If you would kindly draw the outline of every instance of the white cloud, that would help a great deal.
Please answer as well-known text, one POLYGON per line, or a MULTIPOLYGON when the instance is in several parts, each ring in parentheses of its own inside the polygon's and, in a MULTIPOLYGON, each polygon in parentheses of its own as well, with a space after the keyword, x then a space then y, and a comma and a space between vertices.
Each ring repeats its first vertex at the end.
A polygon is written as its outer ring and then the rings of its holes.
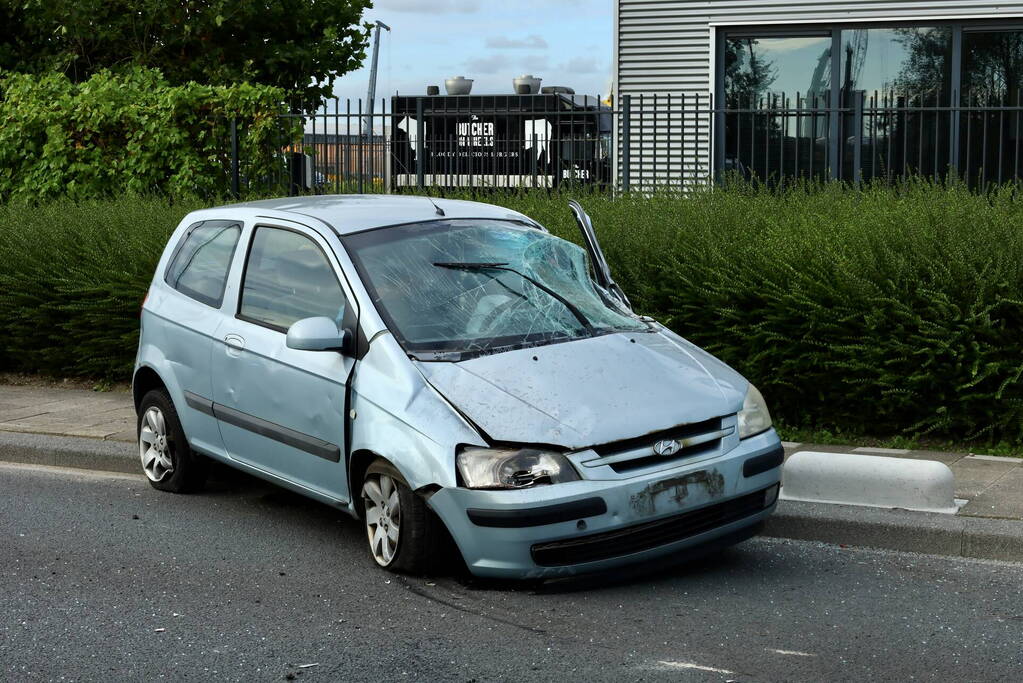
POLYGON ((569 73, 578 74, 588 74, 597 72, 602 69, 594 57, 583 56, 579 56, 571 59, 567 62, 560 66, 560 69, 569 73))
POLYGON ((536 34, 532 34, 522 39, 515 39, 504 36, 489 37, 486 41, 486 47, 496 49, 546 49, 549 45, 542 36, 536 34))
POLYGON ((375 0, 374 8, 377 12, 384 11, 431 14, 461 13, 465 14, 477 12, 481 6, 480 0, 375 0))
POLYGON ((511 62, 504 54, 495 54, 487 57, 479 57, 470 59, 465 61, 464 65, 467 70, 467 76, 475 73, 490 74, 494 74, 507 68, 511 62))

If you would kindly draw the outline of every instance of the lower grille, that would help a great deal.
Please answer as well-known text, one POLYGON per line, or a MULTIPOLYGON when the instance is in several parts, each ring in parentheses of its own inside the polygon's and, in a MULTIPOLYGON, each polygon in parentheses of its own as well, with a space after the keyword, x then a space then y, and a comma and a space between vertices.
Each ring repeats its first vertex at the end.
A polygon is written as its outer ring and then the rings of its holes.
POLYGON ((534 545, 531 549, 533 560, 539 566, 562 566, 609 559, 647 550, 691 537, 748 517, 764 510, 765 489, 741 497, 656 521, 639 524, 613 531, 534 545))

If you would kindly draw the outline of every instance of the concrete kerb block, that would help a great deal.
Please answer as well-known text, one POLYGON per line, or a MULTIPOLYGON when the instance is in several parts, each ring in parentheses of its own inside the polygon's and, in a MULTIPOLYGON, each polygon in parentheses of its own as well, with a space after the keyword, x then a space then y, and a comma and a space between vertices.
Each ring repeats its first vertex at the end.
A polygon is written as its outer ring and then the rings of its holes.
POLYGON ((959 510, 954 495, 954 477, 950 467, 937 461, 895 458, 847 453, 829 453, 809 451, 800 451, 789 457, 783 468, 783 486, 779 497, 784 500, 891 508, 954 514, 959 510))
POLYGON ((133 443, 106 441, 98 439, 10 432, 0 432, 0 462, 44 465, 129 473, 139 473, 141 468, 137 446, 133 443))

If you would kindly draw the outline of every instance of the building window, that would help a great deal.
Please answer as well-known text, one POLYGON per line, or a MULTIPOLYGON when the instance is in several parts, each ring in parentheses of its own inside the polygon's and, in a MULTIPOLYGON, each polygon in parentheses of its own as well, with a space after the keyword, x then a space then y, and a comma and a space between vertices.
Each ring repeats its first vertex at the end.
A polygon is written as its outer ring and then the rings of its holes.
POLYGON ((971 183, 1000 182, 1021 176, 1021 115, 1023 76, 1023 30, 1004 30, 1000 31, 964 31, 962 42, 962 104, 964 108, 960 121, 959 152, 961 175, 971 183))
POLYGON ((843 105, 847 110, 854 107, 858 98, 864 111, 861 121, 857 122, 853 113, 846 110, 842 117, 842 146, 841 151, 842 177, 853 178, 858 166, 862 179, 944 174, 950 163, 949 139, 952 114, 947 108, 950 104, 952 30, 949 26, 929 27, 848 29, 842 31, 842 49, 839 85, 843 105), (858 157, 855 147, 858 143, 860 147, 858 157))
POLYGON ((1023 168, 1023 26, 999 26, 997 31, 981 25, 940 23, 916 26, 879 26, 843 25, 773 30, 742 29, 724 31, 720 46, 718 79, 724 131, 717 136, 719 169, 770 183, 789 177, 834 177, 850 180, 891 179, 913 175, 944 177, 953 171, 974 185, 1020 178, 1023 168))
POLYGON ((825 170, 827 149, 818 143, 825 131, 828 123, 826 111, 830 96, 831 34, 791 36, 735 36, 726 39, 724 49, 724 88, 726 113, 724 159, 725 169, 749 177, 765 179, 783 176, 822 174, 825 170))

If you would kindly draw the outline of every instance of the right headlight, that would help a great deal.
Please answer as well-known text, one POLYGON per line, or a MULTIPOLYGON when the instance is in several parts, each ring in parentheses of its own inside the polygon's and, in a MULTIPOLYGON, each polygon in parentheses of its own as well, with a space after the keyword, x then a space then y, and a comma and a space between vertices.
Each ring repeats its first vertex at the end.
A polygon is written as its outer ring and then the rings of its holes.
POLYGON ((739 438, 743 439, 764 432, 772 426, 772 421, 767 407, 763 397, 754 385, 749 384, 742 408, 738 413, 739 438))
POLYGON ((467 447, 457 455, 457 464, 463 481, 468 488, 483 489, 513 489, 529 487, 540 484, 551 484, 578 480, 579 476, 569 461, 560 453, 532 448, 487 448, 467 447))

